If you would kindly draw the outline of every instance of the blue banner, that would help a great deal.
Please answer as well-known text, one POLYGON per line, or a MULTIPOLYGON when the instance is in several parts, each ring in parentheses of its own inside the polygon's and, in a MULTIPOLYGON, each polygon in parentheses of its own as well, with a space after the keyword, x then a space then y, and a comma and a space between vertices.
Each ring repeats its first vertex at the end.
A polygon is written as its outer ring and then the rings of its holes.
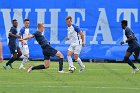
MULTIPOLYGON (((11 55, 7 43, 8 45, 8 33, 11 26, 12 26, 11 21, 13 19, 17 19, 19 24, 18 27, 18 32, 24 25, 23 26, 23 21, 26 17, 30 19, 30 23, 31 33, 35 32, 37 27, 37 23, 44 23, 45 25, 45 30, 44 34, 49 41, 51 42, 51 46, 52 46, 63 53, 66 59, 67 50, 69 46, 68 42, 65 41, 65 37, 67 37, 67 26, 65 22, 65 18, 68 14, 69 15, 73 17, 73 23, 80 27, 85 35, 85 42, 86 46, 82 49, 80 56, 83 59, 112 59, 119 60, 123 59, 123 57, 127 48, 127 44, 122 46, 120 45, 120 41, 125 40, 126 38, 122 29, 121 28, 120 23, 122 19, 125 19, 129 21, 128 25, 131 29, 132 28, 138 39, 139 41, 140 39, 140 20, 139 16, 140 12, 140 0, 114 0, 116 1, 108 0, 96 0, 98 1, 90 0, 36 0, 1 0, 0 3, 0 35, 2 39, 3 47, 3 52, 4 58, 9 58, 11 55)), ((30 39, 28 43, 29 43, 30 53, 30 58, 43 58, 43 56, 41 48, 37 43, 35 39, 30 39)))

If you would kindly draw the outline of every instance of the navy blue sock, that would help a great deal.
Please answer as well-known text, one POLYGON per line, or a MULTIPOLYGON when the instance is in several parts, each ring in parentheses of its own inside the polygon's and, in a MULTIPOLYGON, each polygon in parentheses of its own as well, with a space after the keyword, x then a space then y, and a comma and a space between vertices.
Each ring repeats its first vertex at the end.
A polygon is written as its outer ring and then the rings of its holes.
POLYGON ((135 65, 133 63, 128 57, 124 57, 124 61, 128 63, 133 69, 136 69, 135 65))
POLYGON ((15 61, 16 59, 15 60, 12 56, 12 58, 10 58, 8 62, 6 63, 6 67, 7 66, 15 61))
POLYGON ((63 69, 63 58, 60 58, 59 61, 59 71, 62 71, 63 69))
POLYGON ((43 65, 37 65, 39 66, 35 66, 31 69, 33 70, 36 70, 45 69, 45 66, 43 65))

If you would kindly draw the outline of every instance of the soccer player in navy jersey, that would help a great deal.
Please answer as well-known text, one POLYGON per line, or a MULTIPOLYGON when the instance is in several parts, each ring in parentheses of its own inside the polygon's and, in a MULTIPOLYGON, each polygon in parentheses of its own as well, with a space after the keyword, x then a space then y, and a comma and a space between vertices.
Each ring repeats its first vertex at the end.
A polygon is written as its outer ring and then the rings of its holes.
POLYGON ((44 24, 43 23, 39 23, 38 26, 38 31, 34 32, 36 33, 31 34, 26 37, 22 39, 19 40, 21 41, 26 40, 30 38, 35 38, 41 47, 42 48, 45 62, 44 64, 36 66, 30 66, 27 71, 27 72, 31 72, 32 70, 36 70, 45 69, 49 68, 50 64, 50 56, 55 56, 59 57, 59 71, 57 72, 62 73, 63 73, 63 58, 64 58, 62 53, 59 51, 51 47, 50 44, 42 33, 44 30, 44 24))
POLYGON ((140 44, 138 42, 137 37, 136 39, 134 32, 126 25, 128 24, 127 20, 122 20, 121 23, 122 29, 126 30, 125 31, 125 35, 127 38, 127 40, 126 41, 122 41, 121 44, 121 45, 127 43, 128 43, 128 47, 129 46, 127 50, 124 58, 124 62, 126 62, 132 67, 134 72, 132 73, 135 73, 139 71, 139 70, 133 63, 129 58, 132 54, 133 54, 136 61, 139 62, 140 62, 140 60, 138 59, 140 51, 140 44))
POLYGON ((16 41, 17 38, 21 38, 20 37, 17 33, 18 33, 17 30, 18 23, 16 19, 12 20, 12 22, 13 26, 11 28, 9 32, 9 38, 8 36, 9 40, 9 43, 8 44, 10 51, 12 55, 12 56, 7 63, 3 66, 5 70, 9 68, 8 67, 9 65, 12 69, 12 63, 19 58, 22 54, 22 53, 16 41))

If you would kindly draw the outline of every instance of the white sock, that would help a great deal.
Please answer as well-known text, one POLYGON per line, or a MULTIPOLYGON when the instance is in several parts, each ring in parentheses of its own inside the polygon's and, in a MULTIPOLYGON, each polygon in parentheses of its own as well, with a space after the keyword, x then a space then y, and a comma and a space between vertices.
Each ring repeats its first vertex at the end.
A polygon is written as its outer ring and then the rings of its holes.
POLYGON ((80 67, 83 67, 84 66, 80 58, 78 57, 77 61, 80 67))
POLYGON ((21 65, 23 67, 28 60, 28 58, 23 58, 21 65))
POLYGON ((69 67, 73 67, 73 62, 71 56, 67 56, 69 67))

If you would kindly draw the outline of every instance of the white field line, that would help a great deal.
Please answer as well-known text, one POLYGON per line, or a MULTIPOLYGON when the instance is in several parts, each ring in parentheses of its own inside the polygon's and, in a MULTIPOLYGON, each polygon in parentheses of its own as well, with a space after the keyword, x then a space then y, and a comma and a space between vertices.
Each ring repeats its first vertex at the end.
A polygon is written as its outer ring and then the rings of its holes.
MULTIPOLYGON (((117 89, 122 90, 140 90, 140 88, 136 87, 135 88, 133 87, 129 88, 131 87, 99 87, 85 86, 32 86, 32 88, 79 88, 88 89, 86 88, 93 89, 114 89, 119 90, 117 89)), ((3 87, 15 88, 18 87, 27 87, 27 86, 23 84, 22 86, 22 84, 18 86, 13 85, 9 86, 11 85, 0 84, 5 86, 0 86, 3 87)), ((17 85, 17 84, 16 83, 16 85, 17 85)))

